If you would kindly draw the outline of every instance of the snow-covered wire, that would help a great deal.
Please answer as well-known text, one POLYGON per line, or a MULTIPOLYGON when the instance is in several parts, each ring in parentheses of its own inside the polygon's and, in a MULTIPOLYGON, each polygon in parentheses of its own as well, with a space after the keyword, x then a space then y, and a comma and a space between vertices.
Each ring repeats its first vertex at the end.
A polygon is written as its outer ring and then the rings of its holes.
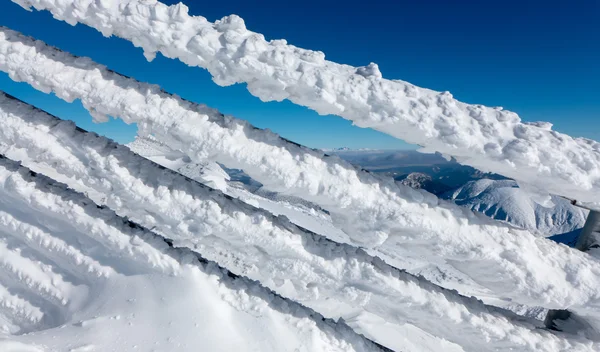
MULTIPOLYGON (((81 312, 94 307, 93 302, 104 299, 98 295, 102 287, 112 280, 119 280, 120 275, 127 276, 162 275, 163 280, 172 276, 185 278, 190 269, 197 270, 196 275, 211 277, 204 285, 193 288, 196 301, 209 300, 215 287, 220 293, 219 300, 229 301, 230 309, 254 318, 260 325, 275 327, 273 317, 280 315, 286 323, 277 327, 296 335, 305 343, 327 344, 327 351, 389 351, 356 334, 343 323, 336 323, 309 309, 279 296, 254 281, 234 275, 186 248, 174 248, 162 237, 116 214, 108 207, 100 207, 83 195, 41 174, 35 173, 0 154, 0 276, 3 280, 12 274, 18 275, 19 294, 34 304, 45 303, 40 307, 47 316, 35 329, 40 330, 54 327, 46 323, 73 325, 78 322, 69 322, 71 312, 81 312), (307 329, 298 329, 298 324, 307 324, 307 329), (54 296, 61 299, 51 307, 54 296), (35 299, 40 294, 47 300, 35 299), (11 249, 4 249, 8 242, 11 249)), ((262 344, 266 350, 279 351, 294 344, 301 348, 297 341, 282 339, 279 346, 269 349, 267 341, 247 336, 246 344, 262 344)), ((126 300, 108 294, 108 300, 126 300)), ((0 303, 0 318, 4 311, 4 305, 0 303)), ((260 328, 244 327, 259 332, 260 328)), ((149 322, 159 327, 161 322, 149 322)))
POLYGON ((143 48, 145 56, 150 60, 159 52, 170 58, 176 58, 191 66, 198 66, 208 70, 217 84, 224 85, 245 82, 250 92, 264 101, 288 99, 294 103, 308 107, 322 114, 336 114, 361 127, 369 127, 423 147, 423 151, 436 151, 456 157, 459 162, 486 171, 490 171, 512 178, 538 192, 548 192, 575 198, 581 201, 599 202, 600 196, 600 143, 584 138, 576 139, 552 130, 548 122, 524 123, 515 113, 497 108, 462 103, 447 92, 441 93, 418 87, 403 81, 384 79, 377 65, 372 63, 364 67, 354 67, 325 60, 324 53, 299 48, 280 40, 265 41, 264 35, 247 30, 243 19, 233 14, 213 23, 200 16, 189 16, 187 7, 181 3, 169 6, 157 1, 128 0, 114 1, 12 0, 25 8, 51 11, 54 17, 72 24, 82 23, 101 31, 104 36, 115 35, 129 40, 136 46, 143 48))
MULTIPOLYGON (((331 318, 351 318, 359 312, 377 316, 385 321, 387 326, 401 327, 405 324, 412 324, 432 334, 457 343, 469 350, 494 350, 513 349, 537 351, 543 341, 546 351, 560 351, 570 349, 589 350, 590 342, 573 336, 561 336, 538 330, 538 323, 483 304, 475 299, 460 296, 390 267, 360 250, 335 243, 297 228, 283 219, 276 218, 157 165, 133 153, 128 149, 102 137, 75 128, 73 123, 60 120, 4 94, 0 94, 0 117, 3 123, 0 133, 0 152, 21 160, 27 166, 53 176, 75 189, 86 192, 95 200, 103 198, 109 206, 119 213, 169 238, 175 246, 194 248, 209 260, 214 260, 234 272, 254 279, 284 296, 306 305, 331 318)), ((375 335, 379 325, 359 324, 360 330, 368 336, 375 335)), ((394 349, 402 348, 397 339, 394 349)))
POLYGON ((273 133, 255 128, 246 122, 221 114, 215 110, 186 101, 161 91, 158 86, 141 83, 108 70, 86 58, 79 58, 4 28, 0 32, 0 70, 8 73, 12 79, 27 82, 37 89, 50 92, 67 101, 79 99, 94 116, 118 116, 128 123, 136 122, 144 134, 151 134, 171 146, 185 152, 195 161, 216 160, 230 167, 243 169, 252 177, 270 188, 307 199, 330 211, 334 223, 345 231, 350 237, 338 240, 366 246, 370 251, 396 267, 408 268, 434 262, 465 274, 495 297, 508 298, 518 303, 549 308, 567 308, 595 304, 600 296, 600 286, 589 280, 600 270, 598 263, 587 255, 553 242, 496 222, 451 203, 439 200, 434 195, 409 188, 360 170, 338 158, 285 141, 273 133))

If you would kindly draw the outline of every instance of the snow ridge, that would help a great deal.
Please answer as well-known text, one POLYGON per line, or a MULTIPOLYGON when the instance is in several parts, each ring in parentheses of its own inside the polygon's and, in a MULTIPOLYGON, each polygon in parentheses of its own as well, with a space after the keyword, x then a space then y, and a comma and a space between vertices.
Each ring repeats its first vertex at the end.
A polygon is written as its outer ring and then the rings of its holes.
MULTIPOLYGON (((499 298, 508 298, 518 303, 549 308, 568 308, 590 304, 599 300, 600 285, 590 284, 589 277, 599 270, 598 263, 587 255, 494 221, 431 195, 361 171, 337 158, 287 142, 272 133, 254 128, 247 123, 167 94, 154 85, 143 84, 110 71, 86 58, 78 58, 7 29, 0 29, 0 69, 8 73, 12 79, 27 82, 39 90, 56 93, 63 100, 81 99, 85 107, 96 117, 108 115, 120 117, 128 123, 137 122, 144 135, 152 135, 171 146, 184 151, 195 161, 216 160, 230 167, 244 169, 250 176, 275 190, 304 198, 329 210, 336 225, 345 230, 349 237, 334 240, 369 247, 370 252, 399 268, 418 269, 426 263, 434 263, 447 271, 463 273, 499 298), (574 274, 570 268, 583 268, 574 274)), ((450 283, 440 281, 442 285, 452 287, 450 283)))
POLYGON ((372 63, 364 67, 354 67, 327 61, 323 53, 294 47, 283 40, 266 41, 263 35, 247 30, 244 21, 234 14, 212 23, 200 16, 190 16, 184 4, 169 6, 157 1, 128 0, 116 2, 78 0, 66 2, 61 0, 12 0, 27 9, 48 10, 56 18, 72 24, 83 23, 100 31, 105 36, 115 35, 131 41, 135 46, 143 48, 145 57, 151 61, 159 51, 168 58, 177 58, 188 65, 206 68, 218 85, 228 85, 245 82, 250 93, 265 101, 288 99, 294 103, 308 107, 322 114, 335 114, 352 121, 360 127, 369 127, 421 146, 425 152, 436 151, 456 157, 459 162, 479 169, 504 175, 541 192, 549 192, 596 203, 600 197, 600 143, 582 138, 574 138, 552 130, 548 122, 524 123, 515 113, 497 108, 466 104, 454 99, 449 92, 439 92, 417 87, 405 81, 383 79, 377 65, 372 63))
MULTIPOLYGON (((524 319, 506 311, 486 306, 474 299, 460 296, 390 267, 360 250, 332 242, 240 202, 157 165, 102 137, 75 128, 74 124, 58 119, 4 95, 0 95, 0 116, 5 123, 0 136, 0 151, 19 159, 32 168, 53 175, 69 185, 108 205, 119 213, 170 238, 174 245, 194 248, 207 258, 218 262, 234 272, 259 281, 264 285, 283 295, 312 308, 328 317, 349 319, 359 313, 380 317, 390 325, 400 327, 405 324, 413 324, 432 334, 475 350, 485 350, 490 340, 495 348, 504 349, 539 350, 538 341, 551 340, 548 351, 555 351, 567 348, 588 348, 572 336, 557 336, 537 330, 539 322, 524 319), (451 332, 457 329, 463 331, 458 337, 451 332)), ((370 338, 378 327, 358 324, 360 330, 370 338)), ((392 345, 393 349, 402 349, 402 345, 392 345)))
MULTIPOLYGON (((34 332, 76 323, 81 310, 95 305, 95 301, 102 300, 102 295, 95 296, 96 291, 103 292, 104 286, 111 286, 112 280, 131 285, 128 276, 144 276, 175 277, 185 280, 191 279, 190 274, 207 276, 203 286, 194 288, 194 295, 210 295, 210 290, 217 289, 223 301, 229 304, 229 310, 269 325, 268 316, 283 316, 277 329, 289 330, 304 340, 267 341, 247 335, 243 342, 269 349, 267 344, 278 342, 273 351, 296 347, 309 352, 310 346, 345 351, 387 351, 358 336, 342 323, 337 324, 293 302, 287 301, 247 279, 235 276, 187 249, 172 248, 163 238, 127 220, 120 218, 108 208, 98 206, 87 198, 44 176, 34 173, 0 155, 0 250, 2 261, 0 269, 0 321, 9 320, 30 330, 13 330, 8 333, 34 332), (8 291, 4 285, 13 274, 19 277, 8 291), (19 319, 25 318, 38 324, 33 327, 19 324, 19 319)), ((182 297, 181 292, 175 292, 174 300, 182 297)), ((194 305, 189 305, 190 312, 194 310, 194 305)), ((27 335, 24 340, 33 338, 27 335)), ((168 301, 160 304, 169 305, 168 301)))

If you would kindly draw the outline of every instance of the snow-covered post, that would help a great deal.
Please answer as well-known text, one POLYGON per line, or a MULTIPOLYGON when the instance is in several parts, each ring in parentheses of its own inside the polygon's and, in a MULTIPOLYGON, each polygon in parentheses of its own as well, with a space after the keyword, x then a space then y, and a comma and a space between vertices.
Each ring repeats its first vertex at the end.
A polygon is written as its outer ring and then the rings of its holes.
MULTIPOLYGON (((590 210, 587 220, 576 242, 575 248, 585 252, 594 246, 599 244, 597 240, 600 238, 600 210, 596 209, 592 209, 578 204, 574 199, 571 204, 590 210)), ((544 322, 545 326, 550 329, 560 330, 555 323, 556 320, 567 320, 572 314, 566 310, 549 310, 544 322)))
POLYGON ((577 241, 575 248, 576 248, 582 251, 586 251, 590 249, 595 243, 594 239, 600 236, 600 210, 591 209, 589 214, 585 225, 577 241))

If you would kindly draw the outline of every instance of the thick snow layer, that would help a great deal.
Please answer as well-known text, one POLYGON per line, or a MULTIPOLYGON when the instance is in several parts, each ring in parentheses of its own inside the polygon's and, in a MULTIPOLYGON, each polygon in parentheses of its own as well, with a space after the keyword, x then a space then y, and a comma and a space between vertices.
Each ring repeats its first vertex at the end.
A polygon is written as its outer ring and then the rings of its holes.
POLYGON ((245 122, 223 115, 212 109, 191 103, 161 91, 157 86, 141 83, 110 71, 86 58, 78 58, 4 28, 0 32, 0 70, 8 72, 12 79, 27 82, 39 90, 50 92, 67 101, 78 99, 99 120, 108 115, 118 117, 129 123, 136 122, 143 135, 152 135, 173 148, 184 151, 195 161, 213 160, 244 171, 271 189, 303 198, 327 209, 336 225, 346 232, 348 238, 334 239, 368 247, 370 251, 396 267, 411 269, 432 263, 441 266, 451 266, 491 292, 497 297, 532 306, 551 308, 567 308, 595 302, 600 298, 600 285, 593 284, 595 275, 600 269, 596 261, 577 251, 503 224, 446 201, 441 201, 432 194, 394 183, 392 179, 384 179, 360 170, 338 158, 291 143, 270 132, 257 129, 245 122))
POLYGON ((195 351, 200 350, 223 351, 315 351, 375 351, 380 349, 351 331, 348 327, 337 325, 294 303, 286 301, 247 279, 233 277, 213 263, 207 262, 189 251, 170 248, 162 238, 118 217, 107 208, 99 208, 92 201, 43 176, 35 175, 17 164, 2 157, 0 164, 0 319, 4 322, 0 336, 0 350, 28 351, 25 345, 45 351, 99 351, 118 350, 195 351))
POLYGON ((54 17, 72 24, 83 23, 99 30, 106 36, 115 35, 129 40, 136 46, 143 48, 145 57, 152 60, 158 51, 170 58, 177 58, 189 65, 207 68, 216 84, 223 85, 245 82, 250 92, 264 101, 288 99, 294 103, 308 107, 322 114, 338 115, 361 127, 369 127, 423 147, 425 151, 436 151, 456 157, 460 162, 482 170, 498 173, 539 189, 585 201, 597 201, 600 197, 600 143, 582 138, 576 139, 552 130, 552 124, 546 122, 524 123, 515 113, 498 108, 467 104, 456 100, 449 92, 439 92, 417 87, 405 81, 383 79, 377 65, 372 63, 364 67, 354 67, 327 61, 323 53, 294 47, 283 40, 266 41, 263 35, 247 30, 243 19, 233 14, 213 23, 200 16, 189 16, 187 7, 181 3, 169 7, 157 1, 128 0, 114 1, 12 0, 28 9, 49 10, 54 17))
POLYGON ((549 207, 542 206, 534 201, 527 192, 517 186, 516 182, 511 180, 497 180, 481 179, 483 180, 472 181, 445 195, 460 205, 468 207, 475 211, 481 212, 497 220, 503 220, 532 232, 537 232, 545 236, 564 234, 583 227, 589 212, 573 205, 566 199, 556 196, 551 197, 553 205, 549 207))
MULTIPOLYGON (((197 250, 209 259, 217 261, 233 271, 257 280, 281 294, 312 308, 326 316, 348 320, 357 330, 398 350, 403 350, 406 330, 405 324, 414 325, 434 335, 459 344, 468 351, 501 350, 517 349, 526 351, 578 349, 586 350, 595 346, 578 337, 553 334, 539 329, 539 322, 522 318, 505 311, 486 306, 474 299, 460 296, 390 267, 360 250, 335 243, 305 232, 281 218, 276 218, 163 168, 102 137, 75 129, 72 123, 61 121, 29 106, 3 95, 0 99, 0 116, 4 122, 0 134, 0 152, 22 160, 36 169, 60 177, 72 187, 84 191, 115 209, 119 213, 170 238, 176 246, 185 246, 197 250), (379 331, 381 326, 396 332, 397 336, 379 331)), ((419 342, 409 337, 411 343, 419 342)))

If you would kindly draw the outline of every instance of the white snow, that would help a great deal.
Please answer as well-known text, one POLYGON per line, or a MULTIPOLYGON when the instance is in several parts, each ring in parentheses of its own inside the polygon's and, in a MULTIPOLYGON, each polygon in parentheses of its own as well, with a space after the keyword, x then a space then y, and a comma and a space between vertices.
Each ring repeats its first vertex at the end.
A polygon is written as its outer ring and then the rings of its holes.
MULTIPOLYGON (((0 68, 12 78, 70 102, 78 98, 98 123, 114 116, 139 125, 142 137, 128 148, 83 130, 0 92, 0 351, 91 351, 118 350, 189 351, 386 351, 372 340, 398 351, 600 351, 600 253, 596 247, 585 254, 538 236, 569 231, 583 224, 586 213, 552 192, 596 208, 600 192, 600 143, 559 134, 546 122, 525 123, 513 112, 458 102, 448 92, 440 93, 384 78, 376 63, 357 68, 326 61, 323 53, 296 48, 283 40, 266 41, 262 35, 248 31, 242 19, 234 14, 212 24, 202 17, 189 16, 186 5, 167 6, 155 0, 12 0, 26 8, 45 9, 73 25, 79 22, 132 41, 152 61, 158 51, 191 65, 207 68, 219 85, 246 82, 251 93, 266 101, 287 99, 323 114, 338 114, 360 126, 373 128, 422 146, 422 152, 438 151, 470 166, 512 177, 517 181, 482 180, 469 183, 447 197, 505 223, 497 222, 427 193, 365 171, 338 158, 299 145, 210 108, 185 101, 156 87, 120 75, 86 58, 77 58, 0 26, 0 68), (564 332, 544 330, 540 320, 548 308, 568 309, 577 315, 560 325, 564 332), (256 194, 236 185, 224 169, 239 168, 265 187, 256 194), (34 172, 9 159, 19 160, 34 172)), ((424 181, 422 175, 404 180, 412 185, 424 181)))
POLYGON ((448 92, 439 92, 417 87, 405 81, 383 79, 378 66, 372 63, 364 67, 354 67, 327 61, 323 53, 294 47, 283 40, 266 41, 263 35, 247 30, 243 19, 233 14, 213 23, 200 16, 190 16, 184 3, 168 6, 157 1, 128 0, 114 1, 12 0, 27 9, 48 10, 56 18, 72 24, 82 23, 97 29, 105 36, 115 35, 131 41, 135 46, 143 48, 145 57, 151 61, 159 51, 168 58, 177 58, 189 65, 206 68, 218 85, 228 85, 245 82, 250 93, 265 101, 288 99, 294 103, 308 107, 322 114, 335 114, 352 121, 356 126, 373 128, 422 147, 424 152, 436 151, 456 157, 460 163, 507 176, 541 193, 550 192, 584 201, 597 202, 600 197, 600 143, 588 139, 571 137, 552 130, 552 124, 545 122, 525 123, 516 114, 502 109, 461 103, 448 92))
POLYGON ((342 239, 347 236, 332 224, 331 217, 316 205, 307 202, 299 198, 289 197, 273 192, 266 191, 261 188, 254 187, 255 181, 251 180, 240 182, 231 180, 230 175, 216 163, 210 161, 198 163, 191 161, 185 153, 171 149, 151 136, 139 137, 127 145, 130 150, 158 164, 213 188, 219 189, 225 194, 238 199, 245 203, 267 211, 276 216, 282 215, 288 218, 291 222, 315 233, 326 234, 331 238, 342 239))
POLYGON ((0 351, 199 351, 379 351, 378 347, 355 334, 345 325, 322 320, 321 316, 292 302, 286 301, 247 279, 230 277, 226 271, 209 262, 200 262, 191 251, 170 248, 161 238, 118 217, 107 208, 99 208, 90 200, 45 177, 31 175, 28 170, 2 157, 0 163, 0 320, 0 351))
POLYGON ((571 205, 569 201, 557 196, 552 196, 551 200, 553 204, 547 208, 535 202, 526 191, 518 187, 515 181, 509 180, 498 180, 482 179, 475 181, 471 181, 455 190, 448 193, 448 197, 460 205, 468 207, 475 211, 481 212, 495 219, 506 221, 518 227, 526 229, 532 232, 538 232, 543 236, 548 236, 564 234, 583 228, 588 214, 584 209, 571 205))
POLYGON ((74 188, 86 192, 97 201, 106 204, 121 214, 172 239, 175 245, 193 248, 210 260, 214 260, 232 271, 257 280, 274 291, 312 308, 328 317, 345 319, 358 331, 397 350, 405 349, 405 340, 420 347, 419 341, 450 344, 433 337, 437 336, 456 343, 470 350, 515 349, 537 351, 542 340, 551 342, 541 350, 554 351, 572 348, 586 350, 593 346, 579 337, 556 335, 539 330, 539 322, 514 315, 509 312, 484 305, 473 298, 466 298, 396 270, 360 250, 328 241, 316 235, 304 232, 286 221, 226 197, 217 190, 211 190, 157 165, 102 137, 77 130, 72 123, 61 121, 4 95, 0 95, 0 116, 4 123, 0 133, 0 152, 23 161, 26 165, 59 179, 74 188), (379 327, 383 325, 392 333, 382 333, 379 327), (409 325, 414 325, 432 336, 409 325))
MULTIPOLYGON (((137 122, 143 135, 153 135, 172 148, 184 151, 196 162, 217 161, 227 166, 241 169, 271 189, 306 199, 328 210, 335 225, 343 230, 348 237, 331 239, 368 247, 370 252, 394 266, 418 272, 435 265, 442 269, 442 274, 426 277, 446 287, 459 289, 454 279, 445 281, 448 276, 463 277, 475 281, 469 287, 482 286, 481 293, 523 304, 551 308, 587 307, 600 299, 600 285, 595 284, 600 267, 596 259, 527 232, 498 223, 422 191, 418 191, 362 171, 339 159, 286 141, 267 131, 259 130, 240 120, 221 115, 217 111, 185 101, 161 91, 157 86, 140 83, 112 72, 86 58, 77 58, 7 29, 0 29, 0 69, 8 73, 12 79, 26 82, 45 92, 54 92, 62 99, 69 101, 79 98, 85 107, 96 116, 109 115, 121 118, 128 123, 137 122)), ((473 294, 472 290, 461 293, 473 294)))
POLYGON ((221 168, 217 163, 209 161, 198 163, 191 163, 185 153, 173 150, 168 146, 163 144, 150 135, 143 138, 137 138, 127 146, 135 152, 161 165, 200 182, 212 188, 224 191, 227 189, 230 178, 226 171, 221 168))

